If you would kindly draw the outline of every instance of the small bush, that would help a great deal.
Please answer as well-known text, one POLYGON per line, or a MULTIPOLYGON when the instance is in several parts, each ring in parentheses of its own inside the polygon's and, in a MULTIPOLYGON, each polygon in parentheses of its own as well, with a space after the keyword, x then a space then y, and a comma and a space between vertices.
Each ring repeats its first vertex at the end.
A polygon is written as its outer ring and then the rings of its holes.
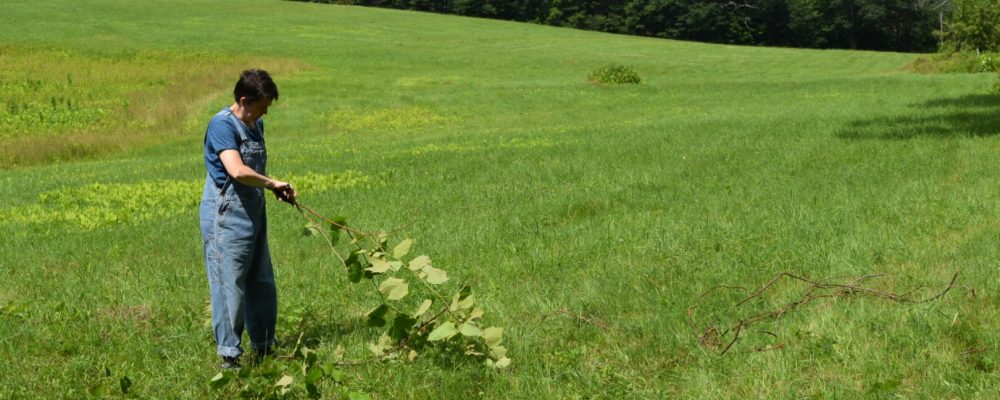
POLYGON ((920 73, 972 73, 996 71, 1000 66, 1000 58, 993 54, 984 53, 980 55, 975 53, 965 52, 954 52, 950 53, 937 54, 925 57, 920 57, 907 66, 909 70, 920 73))
POLYGON ((603 84, 637 84, 641 83, 641 79, 637 72, 632 67, 616 64, 609 64, 592 71, 588 77, 588 81, 603 84))

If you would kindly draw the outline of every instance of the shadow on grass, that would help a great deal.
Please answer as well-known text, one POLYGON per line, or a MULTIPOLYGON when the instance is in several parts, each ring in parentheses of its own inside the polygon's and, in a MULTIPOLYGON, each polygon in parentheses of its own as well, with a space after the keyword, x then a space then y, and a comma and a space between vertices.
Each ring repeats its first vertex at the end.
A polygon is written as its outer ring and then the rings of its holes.
POLYGON ((282 341, 284 346, 292 347, 301 340, 301 344, 311 348, 317 348, 324 344, 340 344, 344 338, 353 334, 359 331, 367 330, 372 328, 367 327, 364 320, 354 318, 344 319, 335 319, 327 317, 322 317, 317 314, 307 314, 308 322, 295 327, 288 332, 288 336, 285 336, 282 341))
POLYGON ((950 138, 955 137, 987 137, 1000 134, 1000 95, 983 95, 971 95, 955 98, 937 99, 912 105, 913 111, 904 115, 892 115, 853 122, 836 134, 838 138, 859 140, 868 139, 902 140, 920 137, 950 138))

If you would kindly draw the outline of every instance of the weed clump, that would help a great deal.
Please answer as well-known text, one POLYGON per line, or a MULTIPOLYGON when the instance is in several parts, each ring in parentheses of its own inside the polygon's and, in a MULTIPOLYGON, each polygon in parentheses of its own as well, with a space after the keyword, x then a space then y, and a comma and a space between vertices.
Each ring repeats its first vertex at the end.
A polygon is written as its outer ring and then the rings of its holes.
POLYGON ((632 67, 618 64, 609 64, 592 71, 588 77, 589 82, 604 84, 637 84, 641 83, 641 79, 637 72, 632 67))
POLYGON ((1000 71, 1000 57, 995 57, 997 54, 990 54, 986 53, 980 54, 965 52, 954 52, 950 53, 937 54, 925 57, 920 57, 907 66, 907 69, 919 73, 932 74, 939 73, 975 73, 1000 71))

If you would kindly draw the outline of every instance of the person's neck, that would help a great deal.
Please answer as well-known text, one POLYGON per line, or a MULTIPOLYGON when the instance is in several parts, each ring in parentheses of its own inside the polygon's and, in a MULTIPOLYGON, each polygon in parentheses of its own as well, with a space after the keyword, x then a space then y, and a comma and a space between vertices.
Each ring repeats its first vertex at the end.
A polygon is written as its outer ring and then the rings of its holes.
POLYGON ((246 127, 251 128, 255 125, 255 121, 247 121, 247 116, 242 108, 238 103, 234 103, 234 104, 230 106, 230 110, 246 127))

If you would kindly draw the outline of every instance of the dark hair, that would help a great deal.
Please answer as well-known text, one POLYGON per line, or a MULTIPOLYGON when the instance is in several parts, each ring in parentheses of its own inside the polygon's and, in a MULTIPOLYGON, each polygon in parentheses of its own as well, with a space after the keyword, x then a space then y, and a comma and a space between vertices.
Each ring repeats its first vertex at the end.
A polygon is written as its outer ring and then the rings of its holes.
POLYGON ((234 98, 237 103, 241 97, 245 97, 250 104, 254 103, 266 97, 278 100, 278 92, 277 87, 267 72, 263 70, 253 69, 243 71, 234 89, 234 98))

